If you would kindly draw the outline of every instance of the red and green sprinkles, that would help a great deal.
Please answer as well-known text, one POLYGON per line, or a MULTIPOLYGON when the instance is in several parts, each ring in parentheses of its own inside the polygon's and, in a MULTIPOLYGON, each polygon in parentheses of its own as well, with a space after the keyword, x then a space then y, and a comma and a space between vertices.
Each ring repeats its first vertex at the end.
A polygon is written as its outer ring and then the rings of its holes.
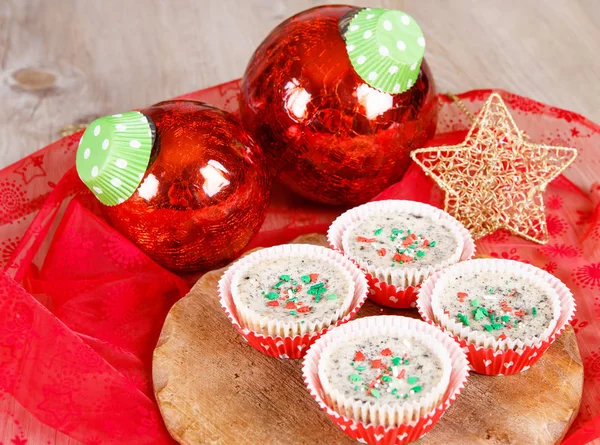
POLYGON ((407 353, 401 354, 394 354, 390 348, 383 348, 376 357, 368 360, 365 354, 360 350, 356 351, 353 360, 350 364, 354 371, 348 377, 351 382, 356 384, 353 391, 361 391, 376 399, 380 398, 383 391, 389 392, 398 399, 406 399, 411 395, 422 391, 422 386, 418 384, 420 378, 415 375, 407 375, 407 369, 404 367, 410 364, 410 358, 407 353), (393 387, 395 381, 404 380, 410 388, 407 393, 402 393, 397 387, 393 387), (364 372, 370 370, 378 370, 376 378, 368 379, 364 372))
POLYGON ((278 277, 279 281, 272 286, 272 290, 262 291, 263 296, 267 300, 266 305, 270 307, 282 307, 287 310, 289 315, 294 316, 311 312, 312 304, 320 302, 323 298, 326 300, 337 300, 338 296, 334 293, 329 292, 324 282, 318 282, 319 273, 310 273, 299 277, 299 281, 294 279, 288 274, 283 274, 278 277), (304 301, 296 295, 303 289, 303 285, 308 287, 307 294, 313 298, 308 301, 304 301))
MULTIPOLYGON (((497 314, 491 309, 485 306, 478 297, 469 299, 468 293, 463 291, 457 292, 457 300, 466 305, 467 301, 470 309, 456 314, 455 319, 465 326, 470 326, 470 320, 481 321, 485 319, 489 319, 489 323, 484 323, 483 328, 488 332, 504 329, 513 329, 521 322, 523 318, 530 315, 536 318, 537 314, 537 309, 533 306, 530 311, 521 308, 515 310, 508 301, 508 299, 518 294, 516 287, 505 291, 499 288, 487 287, 486 294, 482 299, 497 301, 499 297, 503 298, 499 302, 501 313, 497 314), (489 295, 495 295, 491 298, 489 295)), ((501 334, 498 338, 506 338, 505 334, 501 334)), ((451 315, 448 311, 444 311, 447 315, 451 315)))
POLYGON ((391 260, 391 265, 393 268, 397 264, 401 264, 410 263, 425 258, 428 250, 436 246, 436 241, 429 241, 421 234, 417 235, 409 230, 404 231, 404 229, 392 228, 389 234, 384 234, 384 228, 377 228, 373 233, 373 237, 357 236, 357 242, 371 244, 377 241, 377 236, 382 236, 387 237, 393 242, 400 240, 399 246, 395 250, 389 251, 383 247, 377 250, 379 256, 384 257, 389 256, 391 260))

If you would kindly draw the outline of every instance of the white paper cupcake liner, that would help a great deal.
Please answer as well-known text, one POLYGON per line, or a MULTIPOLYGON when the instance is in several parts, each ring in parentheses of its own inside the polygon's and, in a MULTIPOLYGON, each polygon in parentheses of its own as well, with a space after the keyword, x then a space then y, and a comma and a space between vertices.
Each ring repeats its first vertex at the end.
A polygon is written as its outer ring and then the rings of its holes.
MULTIPOLYGON (((390 444, 404 444, 418 439, 429 431, 453 402, 464 387, 467 379, 469 366, 465 354, 459 345, 450 337, 434 327, 419 320, 397 316, 375 316, 355 320, 327 333, 314 343, 305 358, 303 365, 303 375, 308 389, 322 409, 326 411, 335 424, 349 436, 364 443, 385 445, 390 444), (329 348, 350 337, 368 335, 374 333, 395 334, 404 333, 411 337, 419 339, 432 348, 443 361, 450 373, 444 374, 443 389, 436 387, 426 394, 418 401, 388 408, 384 405, 375 409, 359 407, 350 401, 346 402, 333 400, 331 389, 325 387, 319 376, 319 364, 329 348)), ((363 402, 357 404, 370 405, 363 402)))
POLYGON ((414 201, 398 200, 386 200, 367 203, 349 210, 338 217, 330 226, 327 235, 328 241, 333 248, 342 252, 349 257, 374 278, 389 285, 393 285, 397 289, 404 289, 421 284, 425 279, 433 273, 457 262, 467 260, 473 257, 475 253, 475 244, 468 230, 458 221, 447 213, 435 207, 414 201), (350 255, 346 246, 345 236, 358 222, 367 218, 390 213, 398 213, 402 214, 411 213, 428 217, 439 222, 450 230, 458 242, 457 248, 450 258, 433 265, 417 268, 407 268, 375 267, 362 262, 360 258, 350 255))
POLYGON ((233 265, 234 271, 231 287, 231 291, 238 315, 243 326, 266 335, 288 337, 319 331, 344 317, 349 311, 354 295, 354 281, 351 274, 352 270, 343 257, 330 249, 318 246, 303 244, 288 244, 264 249, 252 253, 233 265), (242 303, 241 296, 237 290, 241 279, 246 274, 247 270, 260 263, 270 259, 279 259, 283 258, 301 258, 313 260, 318 265, 320 261, 328 263, 341 271, 344 279, 350 286, 345 296, 340 296, 342 303, 334 313, 322 319, 310 320, 301 323, 302 319, 276 319, 257 312, 249 308, 242 303))
MULTIPOLYGON (((333 327, 345 323, 353 318, 366 300, 368 292, 368 285, 362 271, 346 258, 333 250, 313 245, 287 244, 253 252, 230 266, 220 279, 218 289, 221 306, 234 326, 248 343, 260 351, 273 357, 294 359, 303 357, 311 344, 321 335, 333 327), (271 256, 279 257, 291 254, 301 254, 301 256, 321 257, 341 265, 347 277, 353 284, 353 292, 346 297, 340 308, 341 317, 309 323, 299 323, 298 334, 284 335, 286 331, 292 332, 291 323, 286 328, 286 323, 281 321, 277 323, 266 321, 263 325, 274 334, 265 334, 262 329, 258 331, 248 326, 241 317, 239 308, 234 299, 232 291, 234 277, 239 270, 271 256)), ((261 326, 261 322, 254 322, 253 326, 261 326)))
POLYGON ((454 265, 429 277, 422 285, 417 300, 417 307, 423 319, 429 323, 437 325, 454 337, 466 351, 473 370, 479 373, 489 375, 506 375, 513 374, 526 370, 535 363, 562 332, 573 318, 576 308, 575 301, 572 294, 565 284, 547 272, 528 264, 509 260, 491 259, 479 259, 454 265), (434 296, 438 284, 444 276, 458 272, 463 273, 470 273, 476 271, 487 271, 510 272, 525 277, 547 289, 557 311, 550 328, 546 329, 541 335, 524 341, 507 338, 500 341, 485 332, 475 331, 449 318, 439 307, 439 300, 434 296))
POLYGON ((439 404, 448 386, 449 379, 452 366, 450 357, 444 346, 432 338, 429 334, 429 326, 424 323, 413 323, 404 325, 400 322, 393 325, 385 325, 374 323, 370 326, 363 325, 360 329, 335 338, 329 344, 322 352, 319 369, 319 376, 327 402, 335 410, 346 416, 360 421, 364 423, 387 426, 398 424, 407 423, 414 420, 430 411, 439 404), (381 405, 349 399, 341 392, 333 388, 328 381, 323 378, 323 368, 328 361, 331 354, 336 347, 351 338, 372 336, 379 335, 390 336, 397 335, 420 341, 431 350, 440 359, 442 366, 442 375, 439 382, 432 388, 423 394, 419 399, 404 403, 396 403, 385 405, 381 405))

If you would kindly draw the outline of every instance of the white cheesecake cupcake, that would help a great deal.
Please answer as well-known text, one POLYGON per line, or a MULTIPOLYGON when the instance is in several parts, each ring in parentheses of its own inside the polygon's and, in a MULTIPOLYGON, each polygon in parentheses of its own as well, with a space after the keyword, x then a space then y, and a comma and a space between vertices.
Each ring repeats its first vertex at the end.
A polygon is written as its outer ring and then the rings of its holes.
POLYGON ((251 335, 276 340, 259 343, 259 349, 270 355, 290 358, 303 356, 310 342, 330 327, 349 320, 364 302, 367 291, 366 280, 357 267, 341 255, 330 249, 312 245, 292 244, 260 250, 252 253, 235 263, 222 278, 219 285, 222 305, 234 323, 238 324, 243 335, 251 335), (287 344, 291 339, 295 339, 291 344, 287 344))
POLYGON ((474 369, 478 372, 486 374, 512 374, 529 368, 542 354, 549 345, 564 328, 573 315, 575 307, 572 295, 563 283, 543 270, 516 261, 493 259, 481 259, 459 264, 448 268, 432 277, 424 284, 418 300, 419 309, 422 315, 451 333, 472 351, 469 358, 474 369))
POLYGON ((344 432, 359 435, 355 439, 367 440, 371 437, 402 436, 406 439, 415 440, 429 430, 462 389, 468 374, 468 364, 465 356, 458 344, 438 330, 419 320, 393 316, 363 317, 325 335, 315 343, 306 357, 303 369, 305 380, 311 393, 339 426, 350 426, 344 432))
POLYGON ((468 232, 458 221, 448 214, 432 206, 411 201, 389 200, 369 203, 347 211, 334 221, 328 232, 328 238, 331 245, 349 257, 365 271, 370 285, 370 298, 380 304, 393 307, 414 307, 418 287, 430 274, 447 266, 472 257, 475 252, 474 243, 468 232))

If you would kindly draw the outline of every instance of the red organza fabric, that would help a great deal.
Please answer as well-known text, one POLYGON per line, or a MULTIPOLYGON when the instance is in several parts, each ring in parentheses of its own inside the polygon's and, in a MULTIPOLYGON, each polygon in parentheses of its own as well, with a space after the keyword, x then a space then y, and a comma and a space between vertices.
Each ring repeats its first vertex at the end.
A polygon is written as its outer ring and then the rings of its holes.
MULTIPOLYGON (((162 422, 151 388, 151 355, 164 319, 171 305, 187 292, 189 281, 160 268, 100 218, 94 198, 84 189, 72 168, 80 133, 65 138, 0 171, 0 263, 5 271, 0 272, 0 443, 16 445, 33 444, 173 444, 162 422)), ((533 263, 556 275, 574 291, 578 307, 574 325, 585 369, 584 395, 579 414, 564 443, 569 445, 584 443, 600 436, 600 222, 600 185, 595 183, 599 166, 600 127, 579 115, 501 91, 519 126, 535 141, 578 147, 580 156, 564 176, 551 183, 545 195, 550 242, 543 247, 500 231, 478 242, 479 253, 533 263)), ((264 225, 249 247, 279 244, 306 232, 324 232, 330 222, 345 209, 313 204, 275 188, 270 210, 264 225)), ((414 164, 401 182, 384 191, 377 199, 395 198, 410 199, 441 205, 443 194, 414 164)), ((440 116, 435 144, 460 142, 472 123, 450 100, 440 96, 440 116)), ((237 113, 238 80, 187 96, 237 113)), ((470 111, 476 113, 492 90, 468 92, 460 96, 470 111)))

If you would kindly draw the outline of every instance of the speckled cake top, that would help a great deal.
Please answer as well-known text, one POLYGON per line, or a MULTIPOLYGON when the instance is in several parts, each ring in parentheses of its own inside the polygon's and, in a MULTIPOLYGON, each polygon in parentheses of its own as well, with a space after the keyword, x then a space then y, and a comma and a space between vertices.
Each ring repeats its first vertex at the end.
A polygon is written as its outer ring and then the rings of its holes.
POLYGON ((486 332, 498 339, 509 338, 515 340, 523 340, 540 335, 550 326, 554 312, 553 302, 547 294, 547 290, 528 280, 510 273, 494 272, 465 273, 449 277, 441 290, 440 297, 440 307, 442 311, 452 318, 473 330, 486 332))
POLYGON ((440 382, 443 372, 441 361, 430 348, 420 341, 409 337, 378 335, 354 338, 333 347, 331 353, 323 357, 323 362, 319 369, 319 377, 328 381, 332 389, 342 393, 346 399, 378 404, 401 403, 420 398, 440 382))
POLYGON ((241 303, 256 313, 274 319, 296 319, 300 321, 317 320, 331 316, 342 307, 346 297, 354 292, 354 284, 345 273, 341 265, 320 259, 307 256, 291 256, 279 258, 266 259, 255 264, 243 272, 235 293, 241 303))
POLYGON ((434 220, 429 217, 410 213, 408 214, 385 214, 361 220, 349 229, 344 235, 344 247, 348 254, 369 266, 387 268, 419 268, 435 265, 448 260, 456 253, 458 246, 458 241, 452 231, 438 220, 434 220))

